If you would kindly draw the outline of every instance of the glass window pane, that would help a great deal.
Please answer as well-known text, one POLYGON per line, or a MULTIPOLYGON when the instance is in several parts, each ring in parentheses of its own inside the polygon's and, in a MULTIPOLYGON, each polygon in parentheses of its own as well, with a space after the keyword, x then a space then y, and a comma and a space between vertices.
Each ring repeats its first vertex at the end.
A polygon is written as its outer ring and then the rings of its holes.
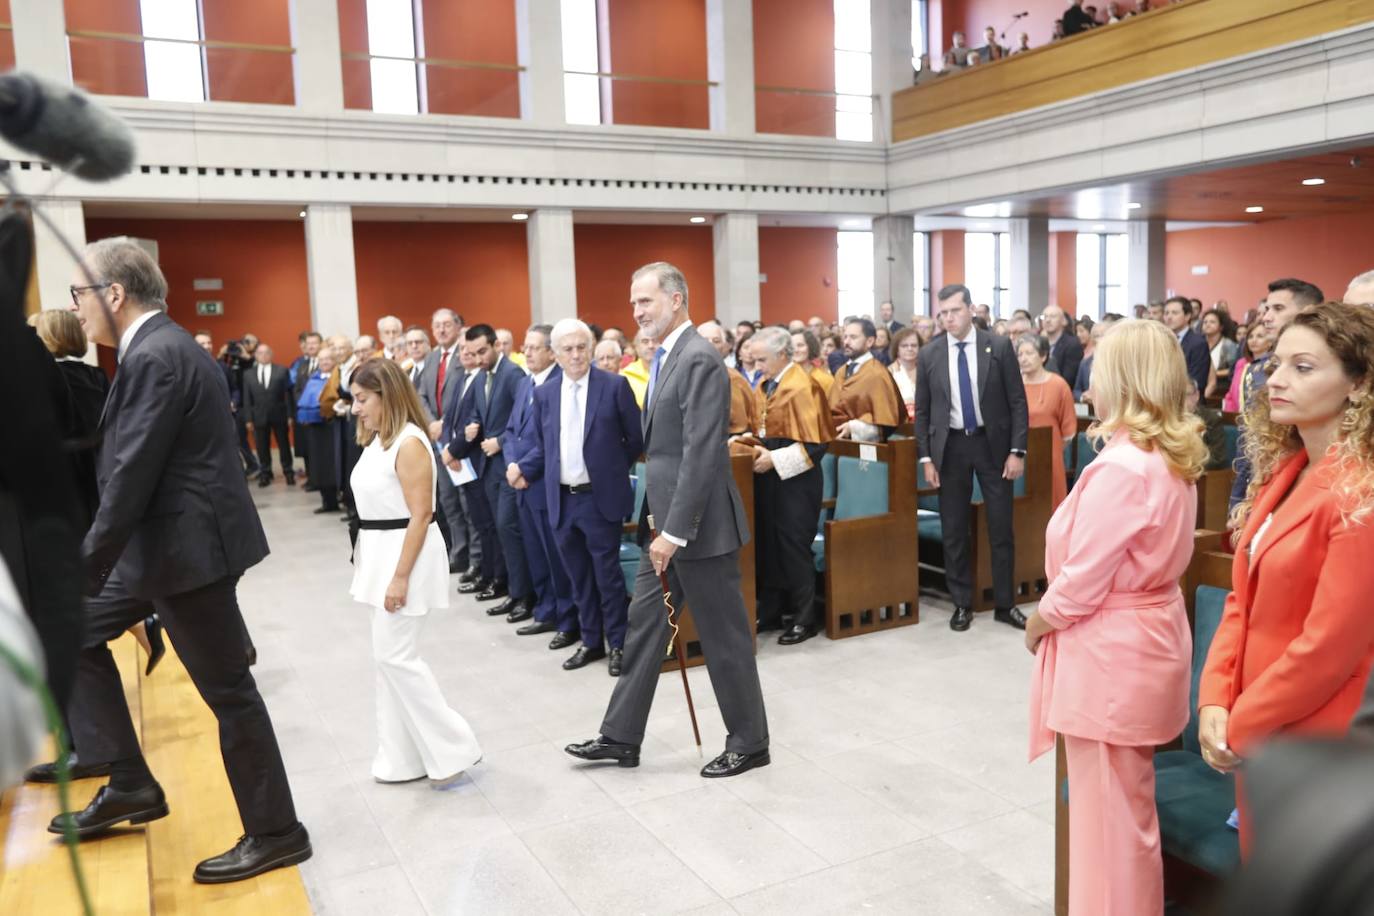
POLYGON ((838 298, 839 315, 843 317, 854 316, 872 316, 875 311, 873 290, 848 290, 850 291, 839 291, 838 298))
POLYGON ((873 138, 872 115, 863 113, 836 111, 836 139, 863 142, 871 142, 873 138))
POLYGON ((926 7, 925 0, 912 0, 912 28, 911 32, 912 46, 912 59, 913 69, 919 69, 919 58, 927 51, 927 42, 925 36, 925 11, 926 7))
POLYGON ((999 278, 1000 282, 997 294, 994 314, 1001 318, 1003 313, 1009 313, 1010 308, 1011 268, 1011 236, 1009 232, 998 233, 999 278))
POLYGON ((141 31, 144 36, 149 37, 197 41, 201 39, 197 4, 196 0, 140 0, 141 31))
POLYGON ((965 268, 964 283, 968 288, 975 304, 992 303, 996 267, 995 262, 996 240, 993 233, 975 233, 965 234, 965 268))
POLYGON ((600 96, 598 82, 599 78, 593 75, 569 73, 564 75, 565 91, 565 113, 567 122, 573 124, 586 124, 595 125, 601 123, 600 96))
POLYGON ((1106 276, 1103 282, 1112 285, 1123 285, 1127 282, 1128 262, 1128 243, 1126 234, 1113 234, 1105 236, 1106 250, 1106 276))
MULTIPOLYGON (((927 269, 928 254, 927 247, 928 243, 926 233, 918 231, 914 233, 913 242, 913 269, 915 313, 923 315, 928 314, 930 310, 927 269)), ((900 316, 897 320, 903 320, 900 316)))
POLYGON ((596 0, 560 0, 563 53, 563 66, 566 71, 596 73, 599 69, 596 5, 596 0))
POLYGON ((377 112, 407 114, 418 114, 418 97, 416 73, 416 65, 411 61, 383 59, 372 59, 370 65, 372 92, 372 109, 377 112))
POLYGON ((147 81, 148 99, 200 102, 205 100, 201 49, 198 45, 149 41, 143 44, 147 81))
POLYGON ((1077 310, 1084 314, 1098 314, 1100 310, 1100 238, 1097 234, 1081 233, 1076 236, 1076 280, 1077 310))
POLYGON ((409 0, 366 0, 369 49, 370 53, 379 55, 415 58, 415 36, 413 11, 409 0))
POLYGON ((834 5, 835 35, 835 48, 863 52, 871 52, 871 25, 869 0, 835 0, 834 5))
POLYGON ((872 96, 872 63, 870 54, 836 49, 835 54, 835 91, 840 94, 872 96))
POLYGON ((869 231, 842 231, 837 233, 838 256, 837 261, 837 284, 840 291, 853 291, 864 292, 870 301, 874 285, 873 262, 873 233, 869 231))
MULTIPOLYGON (((1114 312, 1121 315, 1131 316, 1126 303, 1126 288, 1122 286, 1110 286, 1105 289, 1106 295, 1105 311, 1114 312)), ((1100 318, 1103 311, 1096 316, 1100 318)))
POLYGON ((873 99, 869 96, 837 95, 836 100, 836 111, 871 114, 873 107, 873 99))

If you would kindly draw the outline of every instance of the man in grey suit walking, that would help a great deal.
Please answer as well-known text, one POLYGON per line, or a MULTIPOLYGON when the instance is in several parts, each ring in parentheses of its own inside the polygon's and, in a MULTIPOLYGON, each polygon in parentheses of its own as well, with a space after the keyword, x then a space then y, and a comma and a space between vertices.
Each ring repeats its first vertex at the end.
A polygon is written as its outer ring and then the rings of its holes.
MULTIPOLYGON (((615 760, 623 767, 635 767, 670 633, 659 575, 665 572, 675 607, 689 602, 727 734, 725 751, 704 767, 700 775, 710 778, 733 776, 770 763, 767 724, 749 624, 740 589, 738 552, 749 537, 747 518, 731 473, 727 445, 730 387, 726 371, 715 349, 696 333, 688 315, 688 285, 678 268, 658 261, 638 269, 632 277, 631 297, 636 323, 657 344, 642 416, 646 462, 646 504, 657 530, 642 557, 636 576, 622 674, 614 689, 598 738, 564 748, 570 755, 586 760, 615 760)), ((640 517, 641 543, 649 539, 648 517, 640 517)))
MULTIPOLYGON (((436 458, 446 442, 441 442, 442 419, 447 408, 460 395, 465 374, 459 358, 462 318, 449 308, 441 308, 433 313, 431 329, 437 343, 425 359, 416 384, 420 398, 430 420, 428 433, 433 443, 436 458)), ((470 523, 460 490, 439 467, 436 472, 439 502, 448 531, 450 572, 463 573, 478 566, 480 551, 475 537, 470 536, 470 523)))

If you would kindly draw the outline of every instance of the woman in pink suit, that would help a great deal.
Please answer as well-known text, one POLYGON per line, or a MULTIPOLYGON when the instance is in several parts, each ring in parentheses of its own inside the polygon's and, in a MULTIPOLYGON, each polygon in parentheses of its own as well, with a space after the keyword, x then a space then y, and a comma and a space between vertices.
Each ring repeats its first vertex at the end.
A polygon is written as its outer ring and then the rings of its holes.
POLYGON ((1179 579, 1191 558, 1196 507, 1195 482, 1208 458, 1201 425, 1184 407, 1189 384, 1183 354, 1171 332, 1154 321, 1127 321, 1110 330, 1098 346, 1090 385, 1099 420, 1088 435, 1108 442, 1055 513, 1046 531, 1046 569, 1050 586, 1026 625, 1026 645, 1037 657, 1031 692, 1031 759, 1052 748, 1055 731, 1065 737, 1070 795, 1070 914, 1138 916, 1163 912, 1163 879, 1152 760, 1155 745, 1174 739, 1188 722, 1191 639, 1179 579))

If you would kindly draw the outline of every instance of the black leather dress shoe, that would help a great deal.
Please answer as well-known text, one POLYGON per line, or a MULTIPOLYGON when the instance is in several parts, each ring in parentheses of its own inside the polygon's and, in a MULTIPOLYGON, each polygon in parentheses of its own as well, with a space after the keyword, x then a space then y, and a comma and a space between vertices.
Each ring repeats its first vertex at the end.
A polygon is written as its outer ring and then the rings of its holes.
POLYGON ((616 760, 620 767, 630 768, 639 766, 640 746, 612 741, 601 736, 578 744, 569 744, 564 749, 567 754, 585 760, 616 760))
POLYGON ((460 576, 460 583, 457 589, 458 593, 463 594, 470 594, 479 593, 491 586, 490 581, 479 578, 464 582, 460 576))
POLYGON ((608 670, 610 677, 620 677, 623 664, 623 649, 612 648, 609 652, 608 670))
POLYGON ((459 584, 468 584, 480 580, 480 571, 475 567, 468 567, 459 574, 459 584))
POLYGON ((287 486, 292 487, 296 486, 296 478, 294 474, 285 474, 285 481, 287 486))
POLYGON ((115 790, 108 785, 101 787, 86 808, 79 812, 61 814, 53 818, 48 828, 48 833, 63 834, 65 820, 70 817, 74 824, 76 836, 83 838, 101 833, 121 823, 141 824, 167 816, 169 811, 163 791, 156 782, 145 787, 130 791, 115 790))
POLYGON ((503 601, 485 610, 486 615, 491 616, 503 616, 509 614, 522 605, 521 600, 512 597, 508 597, 503 601))
POLYGON ((1027 621, 1023 613, 1016 607, 1012 607, 1008 609, 996 609, 994 612, 994 618, 999 622, 1006 623, 1015 628, 1021 630, 1025 630, 1027 621))
POLYGON ((769 751, 765 750, 751 754, 745 754, 729 751, 724 752, 704 767, 701 771, 701 776, 708 778, 721 778, 739 775, 752 769, 769 765, 771 761, 769 751))
POLYGON ((259 477, 258 484, 259 488, 265 488, 271 485, 273 479, 269 477, 259 477))
POLYGON ((506 618, 507 623, 514 624, 523 622, 532 619, 533 615, 533 604, 531 600, 527 599, 519 604, 506 618))
POLYGON ((972 621, 972 612, 969 608, 956 606, 949 625, 952 630, 959 631, 965 631, 969 629, 972 621))
POLYGON ((319 488, 318 486, 310 483, 303 484, 302 490, 305 492, 318 492, 319 488))
POLYGON ((816 635, 815 629, 811 627, 799 624, 791 627, 779 637, 778 642, 781 645, 794 645, 805 641, 816 635))
POLYGON ((163 633, 163 626, 155 615, 150 615, 144 620, 146 637, 150 648, 150 652, 145 671, 145 677, 150 676, 165 655, 166 651, 166 645, 163 633))
MULTIPOLYGON (((85 765, 80 763, 76 752, 70 752, 67 758, 70 779, 74 780, 97 777, 104 777, 110 774, 110 764, 99 764, 85 765)), ((31 783, 50 784, 57 782, 57 768, 56 761, 33 766, 24 775, 24 780, 31 783)))
POLYGON ((478 592, 475 596, 479 601, 488 601, 503 598, 508 595, 508 588, 506 583, 502 582, 494 582, 484 589, 478 592))
POLYGON ((606 658, 606 652, 604 648, 593 648, 583 645, 569 658, 563 662, 562 667, 568 671, 579 669, 593 662, 606 658))
POLYGON ((197 865, 193 876, 196 883, 209 884, 227 883, 247 879, 274 869, 304 862, 312 856, 312 850, 308 834, 304 826, 298 823, 291 831, 281 836, 261 835, 244 835, 230 851, 203 861, 197 865))
POLYGON ((322 515, 331 514, 335 514, 339 511, 337 507, 323 506, 313 510, 313 514, 322 515))
POLYGON ((552 632, 556 629, 556 625, 550 621, 536 621, 516 629, 516 634, 521 636, 532 635, 536 635, 548 632, 552 632))
POLYGON ((577 633, 560 631, 550 642, 548 648, 555 651, 563 649, 578 642, 580 637, 577 633))

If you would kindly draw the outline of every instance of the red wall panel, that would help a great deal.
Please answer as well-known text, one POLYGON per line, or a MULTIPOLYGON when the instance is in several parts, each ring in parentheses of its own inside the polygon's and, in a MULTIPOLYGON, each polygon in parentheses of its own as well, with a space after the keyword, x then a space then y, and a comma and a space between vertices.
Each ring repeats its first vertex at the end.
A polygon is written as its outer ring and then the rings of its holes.
MULTIPOLYGON (((367 53, 369 49, 366 12, 366 0, 338 0, 341 51, 346 55, 353 53, 367 53)), ((345 108, 367 110, 372 108, 370 65, 366 59, 350 59, 345 56, 342 62, 342 73, 345 108)))
MULTIPOLYGON (((609 30, 610 60, 601 65, 614 74, 706 81, 708 74, 705 10, 705 0, 605 0, 609 30)), ((616 80, 612 82, 612 117, 613 123, 709 129, 709 98, 707 86, 616 80)))
MULTIPOLYGON (((478 2, 456 2, 452 0, 422 0, 423 57, 497 64, 516 65, 518 61, 514 0, 482 0, 478 2)), ((446 67, 436 65, 425 68, 429 112, 519 118, 519 71, 512 70, 446 67)))
POLYGON ((715 303, 713 239, 711 227, 582 225, 574 225, 574 239, 578 317, 605 328, 614 326, 630 332, 634 327, 629 297, 630 279, 634 270, 647 263, 661 260, 670 262, 683 271, 689 290, 689 310, 694 321, 700 323, 714 316, 715 303))
MULTIPOLYGON (((74 84, 90 93, 146 97, 147 89, 143 49, 140 43, 99 39, 73 38, 68 41, 74 84)), ((68 30, 101 31, 138 35, 143 34, 138 0, 63 0, 68 30)))
POLYGON ((830 228, 759 227, 759 254, 760 272, 768 278, 760 287, 761 320, 768 324, 786 324, 794 319, 806 320, 817 314, 829 322, 838 320, 837 253, 837 231, 830 228))
MULTIPOLYGON (((753 0, 755 85, 834 91, 834 21, 833 0, 753 0)), ((758 91, 755 100, 755 118, 757 132, 820 136, 835 136, 835 103, 833 97, 758 91)))
MULTIPOLYGON (((249 50, 207 48, 206 60, 210 99, 218 101, 234 101, 291 105, 295 103, 292 54, 249 50)), ((204 38, 211 40, 288 47, 292 45, 288 0, 201 0, 204 38)))

